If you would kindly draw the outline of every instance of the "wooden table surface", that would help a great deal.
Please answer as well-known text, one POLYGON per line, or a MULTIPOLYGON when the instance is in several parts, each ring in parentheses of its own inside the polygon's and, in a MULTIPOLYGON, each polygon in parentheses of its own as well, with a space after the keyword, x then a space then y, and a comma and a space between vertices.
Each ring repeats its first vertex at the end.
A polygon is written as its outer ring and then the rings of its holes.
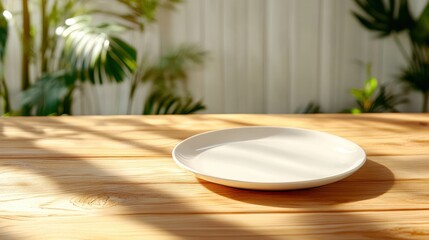
POLYGON ((369 115, 203 115, 181 116, 117 116, 0 118, 0 239, 227 239, 231 238, 258 239, 429 239, 429 114, 373 114, 369 115), (253 125, 291 126, 319 130, 338 135, 355 142, 364 148, 368 156, 366 164, 356 173, 342 181, 321 187, 297 191, 267 192, 235 189, 197 180, 193 175, 176 166, 171 157, 171 150, 180 141, 195 134, 210 130, 253 125))

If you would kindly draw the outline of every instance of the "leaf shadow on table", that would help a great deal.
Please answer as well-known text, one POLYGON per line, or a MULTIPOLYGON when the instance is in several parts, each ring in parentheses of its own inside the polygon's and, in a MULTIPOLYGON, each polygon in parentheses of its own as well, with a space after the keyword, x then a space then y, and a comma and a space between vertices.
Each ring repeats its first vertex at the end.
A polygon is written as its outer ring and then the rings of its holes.
POLYGON ((321 121, 330 121, 334 120, 337 122, 342 122, 344 126, 348 126, 352 122, 354 126, 358 126, 364 129, 368 128, 382 130, 382 131, 399 133, 404 132, 415 131, 421 128, 427 128, 429 125, 429 121, 428 117, 423 115, 419 116, 415 115, 413 118, 405 117, 401 118, 399 114, 395 114, 394 117, 389 114, 385 114, 381 115, 377 114, 364 114, 360 115, 344 114, 338 114, 334 115, 313 115, 321 121))
MULTIPOLYGON (((89 209, 93 210, 116 207, 120 207, 123 211, 117 219, 127 219, 140 224, 143 230, 147 225, 173 236, 186 239, 201 239, 207 236, 222 238, 229 236, 240 236, 250 239, 275 239, 270 236, 223 219, 219 216, 201 214, 200 210, 192 203, 187 202, 185 198, 170 193, 164 189, 158 188, 153 184, 142 182, 135 182, 114 173, 107 171, 92 163, 75 155, 53 150, 52 148, 46 149, 36 144, 36 140, 25 137, 7 137, 0 133, 0 137, 7 140, 20 141, 22 149, 42 150, 36 152, 41 155, 29 155, 14 159, 10 159, 6 156, 0 156, 0 166, 6 172, 13 168, 20 171, 31 172, 48 180, 64 193, 71 197, 66 206, 55 206, 57 200, 49 200, 44 203, 38 203, 43 210, 49 212, 49 218, 43 215, 39 219, 40 213, 31 216, 31 210, 26 211, 25 207, 34 208, 34 203, 21 204, 23 213, 12 219, 3 218, 0 222, 4 222, 0 237, 4 236, 3 231, 8 234, 7 239, 14 239, 13 235, 18 228, 9 229, 10 226, 17 226, 29 222, 23 236, 44 238, 55 236, 54 228, 64 236, 69 232, 73 235, 73 219, 78 216, 81 222, 88 221, 87 225, 91 226, 91 216, 86 216, 85 211, 89 209), (43 161, 52 161, 58 164, 64 163, 62 168, 49 168, 43 164, 43 161), (171 219, 167 216, 172 209, 175 219, 171 219), (64 215, 58 222, 49 219, 64 215), (39 232, 44 232, 45 236, 36 236, 39 232), (32 226, 31 221, 35 221, 38 225, 32 226), (49 160, 45 159, 49 155, 49 160)), ((19 179, 19 184, 28 189, 33 185, 35 191, 43 196, 56 195, 56 193, 35 185, 37 182, 32 174, 28 179, 19 179)), ((21 123, 14 126, 25 131, 32 132, 43 138, 43 133, 37 130, 32 126, 21 123)), ((90 129, 62 123, 60 128, 80 132, 91 132, 90 129)), ((164 149, 147 144, 135 143, 129 143, 130 145, 149 149, 164 154, 164 149)), ((116 223, 106 221, 102 226, 111 236, 115 236, 116 223)), ((94 134, 118 141, 122 141, 122 137, 114 136, 104 132, 92 132, 94 134)), ((17 194, 21 197, 4 201, 24 201, 28 196, 17 194)), ((79 233, 92 230, 84 227, 79 233)), ((53 118, 49 118, 50 124, 57 121, 53 118)), ((29 198, 35 197, 34 192, 29 198)), ((112 215, 106 214, 106 218, 112 215)), ((22 238, 18 234, 17 239, 22 238)))

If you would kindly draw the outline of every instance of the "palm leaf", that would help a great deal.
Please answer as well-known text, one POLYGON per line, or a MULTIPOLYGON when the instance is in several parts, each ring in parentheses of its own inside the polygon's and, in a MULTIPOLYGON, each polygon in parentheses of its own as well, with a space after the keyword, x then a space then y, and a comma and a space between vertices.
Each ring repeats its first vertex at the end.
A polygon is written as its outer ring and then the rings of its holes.
POLYGON ((296 110, 295 113, 300 114, 311 114, 322 113, 321 106, 317 103, 313 102, 309 102, 304 108, 301 107, 296 110))
MULTIPOLYGON (((156 21, 156 16, 157 10, 161 7, 168 8, 172 8, 178 3, 182 2, 182 0, 116 0, 121 6, 126 8, 126 11, 122 12, 107 10, 93 9, 89 12, 94 13, 101 14, 118 19, 123 22, 128 28, 144 30, 145 26, 149 23, 156 21)), ((102 0, 103 3, 106 0, 102 0)))
POLYGON ((87 16, 82 16, 68 20, 69 24, 64 30, 61 35, 65 39, 64 48, 64 58, 70 70, 76 72, 78 78, 82 81, 88 80, 92 83, 103 83, 106 79, 110 81, 119 82, 123 81, 130 73, 134 72, 136 65, 136 52, 135 48, 114 35, 124 30, 121 26, 109 23, 105 23, 96 25, 91 25, 91 19, 87 16))
POLYGON ((400 79, 401 80, 406 83, 412 88, 416 90, 424 93, 425 92, 429 92, 429 63, 426 61, 417 57, 414 57, 411 62, 408 68, 404 69, 400 79))
POLYGON ((360 23, 365 27, 370 30, 375 31, 379 33, 379 37, 385 37, 391 34, 396 32, 400 32, 405 30, 410 29, 414 26, 415 22, 410 12, 407 0, 391 0, 387 1, 381 0, 354 0, 357 5, 360 9, 362 13, 354 12, 352 13, 360 23))
POLYGON ((4 15, 4 8, 2 2, 0 2, 0 95, 3 101, 3 112, 8 114, 11 110, 8 87, 6 81, 4 77, 4 58, 6 50, 6 46, 8 37, 8 22, 5 16, 4 15))
POLYGON ((416 22, 415 26, 411 29, 410 36, 413 41, 419 44, 422 44, 429 45, 429 3, 427 3, 425 8, 416 22))
POLYGON ((154 84, 163 86, 168 85, 174 85, 174 82, 178 80, 186 80, 188 76, 187 72, 194 66, 202 64, 206 53, 197 46, 188 44, 186 44, 178 47, 169 51, 160 57, 159 61, 151 66, 147 67, 146 71, 142 75, 142 82, 153 81, 154 84))
POLYGON ((70 106, 64 105, 64 100, 70 95, 73 90, 75 85, 76 77, 74 74, 63 72, 52 74, 46 74, 42 76, 39 80, 23 93, 21 101, 22 106, 34 108, 33 109, 36 115, 41 116, 45 116, 55 114, 59 115, 64 113, 65 107, 69 112, 70 106))
POLYGON ((371 106, 368 110, 368 112, 398 112, 398 111, 395 106, 405 103, 409 101, 400 94, 392 93, 387 91, 385 86, 381 86, 379 92, 376 97, 373 101, 371 106))
POLYGON ((4 55, 5 55, 7 39, 8 35, 8 22, 6 18, 3 14, 4 10, 5 10, 1 2, 0 3, 0 61, 4 62, 3 61, 4 55))
POLYGON ((197 112, 206 108, 201 101, 194 101, 190 96, 183 97, 179 96, 173 92, 158 90, 153 90, 146 100, 143 111, 143 115, 150 115, 157 114, 155 115, 172 114, 189 114, 197 112))

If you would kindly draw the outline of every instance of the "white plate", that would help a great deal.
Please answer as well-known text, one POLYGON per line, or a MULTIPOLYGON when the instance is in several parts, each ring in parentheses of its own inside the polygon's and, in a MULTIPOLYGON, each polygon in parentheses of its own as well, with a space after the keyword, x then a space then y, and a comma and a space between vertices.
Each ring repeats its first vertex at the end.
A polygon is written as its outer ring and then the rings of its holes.
POLYGON ((172 154, 175 161, 178 165, 192 172, 201 179, 228 186, 240 188, 262 190, 283 190, 307 188, 328 184, 342 179, 352 174, 364 164, 366 157, 364 150, 353 142, 337 136, 317 131, 294 128, 274 127, 243 127, 209 132, 196 135, 181 142, 174 148, 172 154))

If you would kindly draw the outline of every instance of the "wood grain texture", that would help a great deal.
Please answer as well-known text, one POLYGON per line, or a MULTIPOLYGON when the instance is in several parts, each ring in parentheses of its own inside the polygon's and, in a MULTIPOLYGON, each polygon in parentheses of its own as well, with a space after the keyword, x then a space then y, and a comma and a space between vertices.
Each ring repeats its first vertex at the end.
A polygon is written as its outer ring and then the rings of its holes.
POLYGON ((16 236, 16 239, 289 239, 365 239, 427 239, 429 224, 427 220, 428 211, 381 211, 383 212, 335 213, 326 213, 318 214, 308 213, 286 214, 207 214, 203 215, 187 214, 168 214, 164 215, 142 214, 122 214, 102 216, 88 216, 84 217, 78 216, 58 217, 54 216, 35 218, 15 217, 16 220, 6 219, 2 221, 8 226, 2 229, 5 236, 16 236))
POLYGON ((429 239, 429 114, 368 114, 362 115, 205 115, 179 116, 114 116, 0 118, 0 239, 7 239, 220 239, 231 238, 254 239, 284 239, 288 237, 306 239, 429 239), (300 127, 325 131, 345 137, 361 145, 368 154, 367 162, 359 171, 342 181, 325 186, 306 190, 275 192, 241 190, 222 186, 197 179, 191 174, 177 167, 169 154, 176 143, 191 135, 210 130, 253 125, 266 125, 300 127))
POLYGON ((130 156, 169 156, 173 147, 182 140, 195 134, 211 130, 244 126, 260 126, 267 125, 272 126, 301 127, 328 132, 350 139, 363 147, 368 155, 373 156, 412 155, 429 155, 429 114, 409 114, 405 115, 391 114, 369 114, 364 116, 338 115, 314 115, 310 117, 299 115, 204 115, 182 116, 148 117, 119 116, 111 117, 101 117, 41 118, 35 117, 28 119, 21 118, 1 119, 0 124, 0 147, 1 153, 0 158, 21 156, 31 158, 65 156, 85 157, 90 156, 96 157, 111 156, 125 157, 130 156))

